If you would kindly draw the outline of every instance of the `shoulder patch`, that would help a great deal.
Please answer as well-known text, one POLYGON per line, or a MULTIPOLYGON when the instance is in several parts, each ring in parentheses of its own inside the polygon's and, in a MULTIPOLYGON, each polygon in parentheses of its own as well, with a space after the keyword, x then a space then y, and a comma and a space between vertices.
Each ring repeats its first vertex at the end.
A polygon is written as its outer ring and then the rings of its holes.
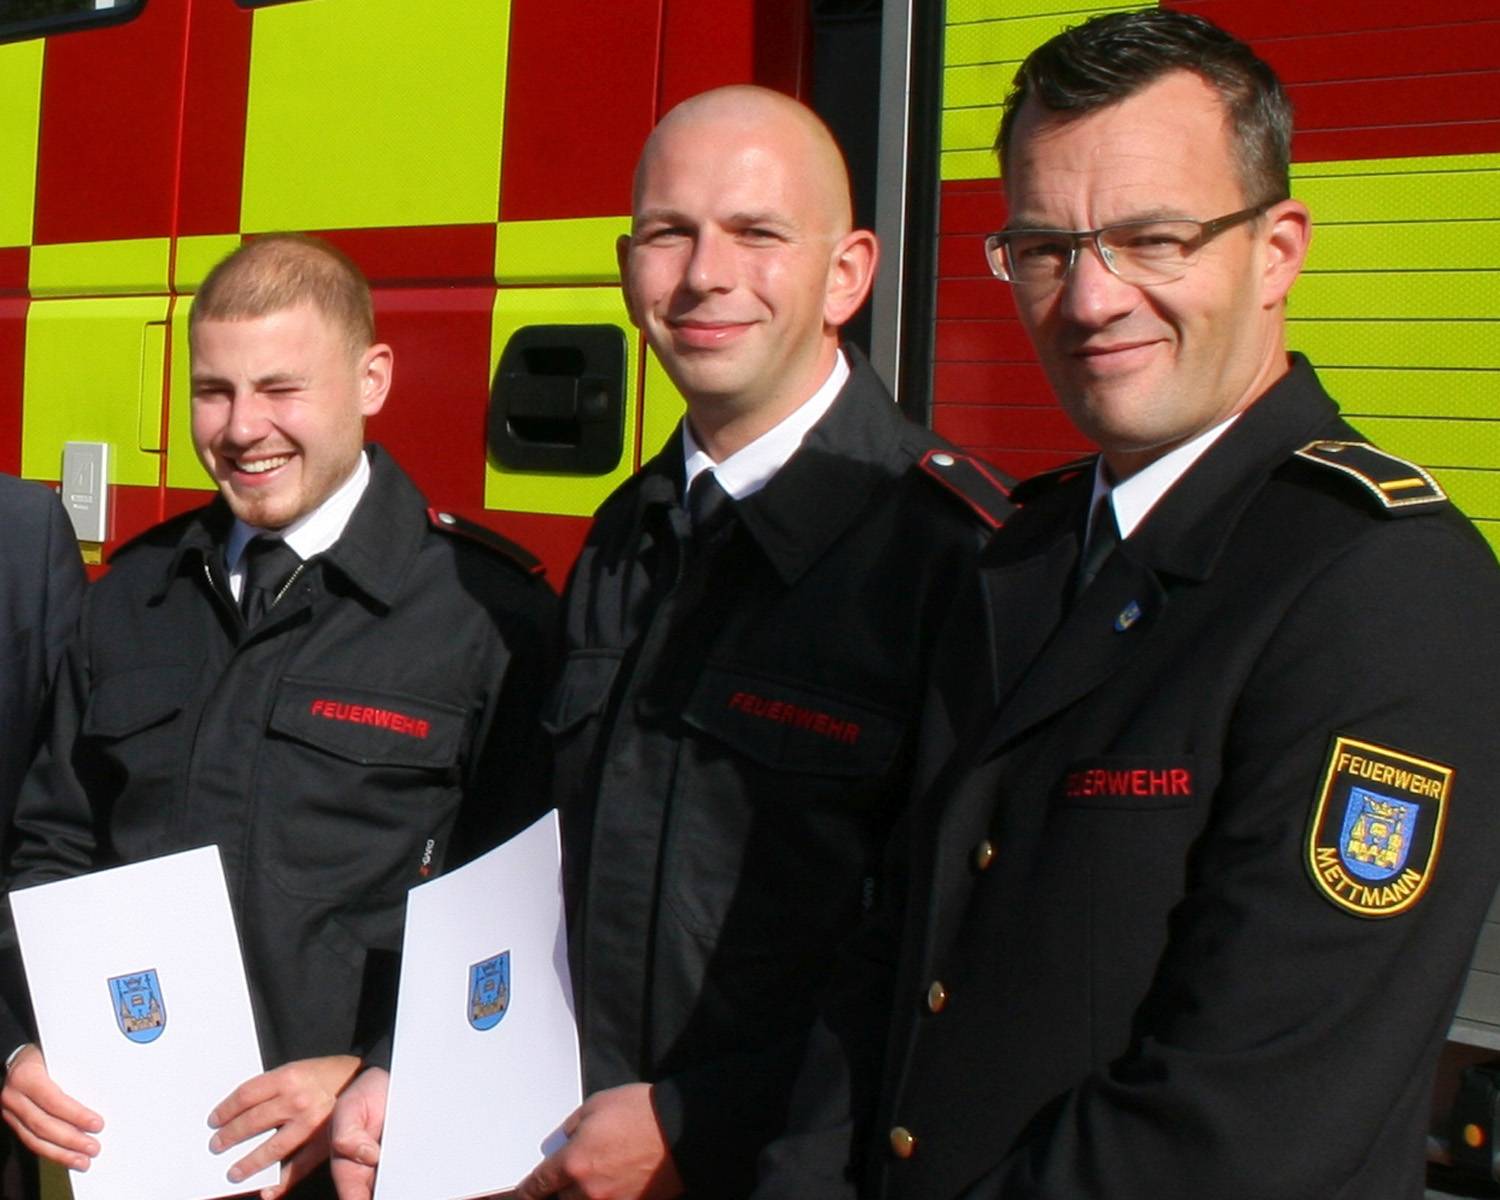
POLYGON ((1010 497, 1010 480, 991 465, 978 458, 955 450, 928 449, 918 463, 919 469, 961 501, 992 529, 998 529, 1015 509, 1010 497))
POLYGON ((1421 467, 1386 453, 1365 442, 1326 440, 1310 442, 1295 454, 1305 460, 1337 471, 1356 482, 1377 499, 1385 511, 1392 513, 1432 508, 1446 503, 1447 495, 1438 483, 1421 467))
POLYGON ((1337 907, 1366 918, 1383 918, 1397 915, 1413 907, 1429 887, 1439 857, 1454 769, 1380 745, 1335 735, 1318 788, 1306 839, 1306 865, 1316 889, 1337 907))
POLYGON ((466 538, 502 555, 530 575, 540 578, 545 575, 545 566, 541 561, 522 546, 486 526, 451 513, 434 508, 427 508, 430 527, 439 532, 466 538))
POLYGON ((1096 456, 1091 455, 1084 458, 1070 461, 1042 471, 1030 476, 1016 485, 1013 494, 1015 502, 1023 505, 1033 498, 1076 477, 1081 473, 1093 471, 1096 456))

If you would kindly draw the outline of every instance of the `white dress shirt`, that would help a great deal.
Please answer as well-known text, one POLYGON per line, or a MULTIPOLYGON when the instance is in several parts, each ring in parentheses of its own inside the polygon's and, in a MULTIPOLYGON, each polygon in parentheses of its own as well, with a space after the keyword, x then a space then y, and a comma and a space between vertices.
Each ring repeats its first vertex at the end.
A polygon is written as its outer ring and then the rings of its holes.
POLYGON ((684 457, 684 496, 696 477, 706 470, 712 470, 719 484, 732 499, 741 500, 763 488, 799 448, 807 433, 827 411, 852 373, 843 352, 839 350, 828 378, 810 398, 770 430, 717 464, 698 444, 686 419, 681 425, 684 457))
MULTIPOLYGON (((304 561, 328 549, 338 541, 370 481, 371 471, 367 455, 361 451, 356 467, 350 477, 313 510, 296 519, 279 532, 284 541, 304 561)), ((231 592, 237 603, 241 597, 245 579, 244 548, 254 537, 269 532, 249 525, 236 518, 225 546, 225 561, 231 592)))

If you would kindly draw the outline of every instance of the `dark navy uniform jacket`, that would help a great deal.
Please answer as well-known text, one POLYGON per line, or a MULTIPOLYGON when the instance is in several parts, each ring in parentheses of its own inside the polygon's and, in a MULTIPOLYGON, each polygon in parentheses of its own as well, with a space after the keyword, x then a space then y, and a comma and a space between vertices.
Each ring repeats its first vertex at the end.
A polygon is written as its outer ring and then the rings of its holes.
POLYGON ((67 642, 75 630, 85 580, 76 540, 57 496, 45 485, 0 475, 0 518, 4 523, 4 536, 0 540, 0 726, 5 744, 0 756, 0 838, 9 833, 13 802, 38 744, 49 686, 67 642))
MULTIPOLYGON (((23 787, 17 814, 16 887, 208 844, 219 845, 239 927, 266 1065, 359 1050, 387 1031, 407 889, 525 823, 541 808, 545 789, 536 775, 536 712, 546 680, 554 597, 543 582, 511 557, 430 517, 420 494, 390 458, 372 446, 372 478, 338 543, 310 563, 264 620, 248 633, 223 581, 222 546, 232 519, 222 500, 157 527, 118 551, 108 574, 88 592, 80 635, 59 676, 51 739, 23 787)), ((9 1046, 25 1037, 8 1012, 6 1020, 9 1046)))
POLYGON ((862 1196, 1023 1200, 1403 1200, 1420 1196, 1432 1071, 1500 865, 1500 702, 1500 575, 1489 547, 1412 467, 1363 448, 1301 360, 1177 481, 1071 608, 1067 602, 1092 485, 1092 463, 1016 489, 1023 508, 990 545, 980 566, 987 603, 955 623, 937 677, 949 699, 933 711, 975 714, 968 727, 927 730, 934 757, 957 745, 902 845, 888 913, 861 931, 798 1087, 796 1131, 766 1153, 761 1196, 845 1195, 851 1090, 862 1196))
POLYGON ((565 594, 566 660, 546 720, 555 736, 555 789, 563 819, 572 960, 588 1092, 636 1080, 654 1081, 657 1114, 690 1193, 724 1198, 748 1189, 758 1144, 779 1128, 787 1084, 773 1048, 806 1033, 834 948, 871 901, 886 835, 909 796, 911 755, 932 648, 956 594, 971 586, 978 548, 1007 506, 1002 488, 930 433, 904 420, 867 363, 854 356, 853 376, 833 405, 767 487, 735 505, 736 516, 705 544, 691 544, 681 503, 682 455, 679 436, 603 505, 565 594), (930 469, 967 472, 979 512, 918 468, 929 451, 943 460, 930 469))

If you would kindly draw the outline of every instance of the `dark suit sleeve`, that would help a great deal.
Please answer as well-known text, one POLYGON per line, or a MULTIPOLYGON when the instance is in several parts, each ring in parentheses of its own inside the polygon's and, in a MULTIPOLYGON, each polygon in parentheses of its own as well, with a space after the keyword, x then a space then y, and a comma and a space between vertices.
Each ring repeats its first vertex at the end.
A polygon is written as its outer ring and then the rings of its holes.
POLYGON ((1409 1178, 1374 1178, 1363 1165, 1387 1137, 1406 1138, 1414 1104, 1425 1110, 1436 1046, 1442 1040, 1491 891, 1500 844, 1494 681, 1500 677, 1500 590, 1490 553, 1455 525, 1413 520, 1392 523, 1361 539, 1311 583, 1283 621, 1246 684, 1227 734, 1210 824, 1187 861, 1187 893, 1170 917, 1169 940, 1136 1017, 1131 1048, 1039 1112, 1014 1146, 995 1145, 995 1166, 963 1195, 998 1200, 1109 1196, 1110 1200, 1280 1200, 1421 1194, 1422 1145, 1403 1148, 1409 1178), (1322 894, 1307 864, 1310 823, 1335 734, 1361 740, 1454 768, 1440 850, 1426 891, 1408 910, 1378 919, 1350 913, 1322 894))
MULTIPOLYGON (((14 846, 8 872, 12 889, 81 874, 92 868, 96 844, 95 823, 87 794, 74 769, 72 752, 82 720, 87 692, 85 612, 76 638, 69 639, 70 619, 49 620, 49 630, 58 630, 60 640, 66 644, 42 720, 46 735, 20 788, 13 819, 14 846)), ((0 1054, 31 1038, 29 1007, 7 901, 0 913, 0 972, 3 976, 3 999, 0 1003, 0 1054)), ((77 596, 65 596, 61 607, 76 610, 77 596)), ((66 533, 66 543, 72 544, 72 534, 66 533)), ((76 557, 76 543, 70 551, 76 557)))

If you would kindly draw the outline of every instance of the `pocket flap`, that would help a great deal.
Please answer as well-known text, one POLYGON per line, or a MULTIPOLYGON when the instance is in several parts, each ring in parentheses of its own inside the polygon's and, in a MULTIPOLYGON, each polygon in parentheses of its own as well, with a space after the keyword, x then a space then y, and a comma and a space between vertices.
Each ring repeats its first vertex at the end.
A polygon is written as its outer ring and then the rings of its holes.
POLYGON ((621 663, 621 655, 617 652, 602 652, 586 651, 569 655, 558 680, 543 706, 542 727, 552 734, 565 732, 586 719, 601 714, 605 708, 621 663))
POLYGON ((464 723, 464 710, 441 702, 404 693, 372 690, 341 682, 288 678, 279 687, 270 722, 271 731, 363 765, 388 765, 439 768, 455 765, 460 753, 464 723))
POLYGON ((762 765, 792 772, 852 777, 877 775, 890 767, 901 747, 904 723, 898 714, 800 683, 765 676, 734 668, 710 665, 705 669, 691 695, 683 720, 762 765))
POLYGON ((195 675, 194 669, 181 663, 137 668, 115 673, 94 682, 81 728, 82 736, 114 739, 127 736, 168 720, 181 711, 184 697, 192 686, 195 675))

